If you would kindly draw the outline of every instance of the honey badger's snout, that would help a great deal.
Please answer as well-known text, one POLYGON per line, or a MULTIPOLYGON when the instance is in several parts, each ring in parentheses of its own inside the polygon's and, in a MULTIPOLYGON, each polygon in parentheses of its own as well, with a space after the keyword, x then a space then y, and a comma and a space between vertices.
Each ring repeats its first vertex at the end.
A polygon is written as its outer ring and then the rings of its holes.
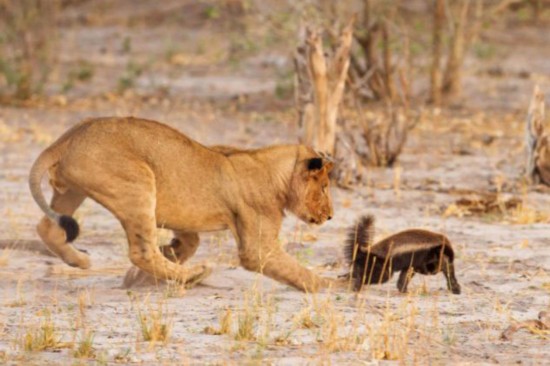
POLYGON ((373 244, 374 232, 374 217, 369 215, 361 217, 355 225, 349 229, 345 250, 345 255, 350 265, 350 279, 352 280, 354 289, 358 291, 365 285, 385 283, 392 277, 394 272, 401 272, 397 284, 399 291, 406 292, 409 282, 416 273, 424 275, 432 275, 442 272, 445 276, 448 289, 455 294, 460 294, 460 286, 456 278, 454 268, 454 251, 448 238, 442 234, 420 229, 412 229, 399 232, 373 244))

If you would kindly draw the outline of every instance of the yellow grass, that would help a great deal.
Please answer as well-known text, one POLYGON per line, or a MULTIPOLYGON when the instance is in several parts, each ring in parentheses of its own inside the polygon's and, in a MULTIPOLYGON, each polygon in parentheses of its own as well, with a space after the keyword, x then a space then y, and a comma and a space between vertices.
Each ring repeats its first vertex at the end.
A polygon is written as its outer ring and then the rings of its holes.
POLYGON ((56 327, 53 321, 49 310, 45 310, 44 313, 43 318, 38 329, 32 329, 27 331, 23 336, 21 341, 21 345, 24 350, 30 352, 35 352, 50 349, 61 348, 67 345, 65 345, 60 342, 60 336, 56 327))
POLYGON ((73 356, 76 358, 86 359, 95 358, 95 350, 93 346, 94 337, 94 333, 89 331, 84 331, 81 336, 81 338, 78 343, 77 348, 73 352, 73 356))
POLYGON ((4 267, 8 265, 9 261, 9 257, 11 253, 11 250, 9 249, 5 249, 0 252, 0 267, 4 267))
POLYGON ((141 335, 143 340, 149 343, 150 347, 154 346, 158 343, 162 343, 164 344, 168 342, 173 328, 173 318, 168 314, 166 302, 160 301, 158 302, 154 308, 149 301, 149 297, 147 297, 143 303, 137 306, 138 321, 141 335))

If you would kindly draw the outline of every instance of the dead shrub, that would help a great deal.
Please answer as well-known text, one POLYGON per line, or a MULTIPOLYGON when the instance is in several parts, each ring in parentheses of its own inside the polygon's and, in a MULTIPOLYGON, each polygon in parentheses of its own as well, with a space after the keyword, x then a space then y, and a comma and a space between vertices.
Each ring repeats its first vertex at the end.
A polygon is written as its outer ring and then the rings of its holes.
POLYGON ((58 15, 59 0, 2 0, 0 4, 0 93, 9 96, 13 96, 20 99, 27 99, 34 94, 42 90, 55 59, 54 45, 56 38, 56 23, 58 15))

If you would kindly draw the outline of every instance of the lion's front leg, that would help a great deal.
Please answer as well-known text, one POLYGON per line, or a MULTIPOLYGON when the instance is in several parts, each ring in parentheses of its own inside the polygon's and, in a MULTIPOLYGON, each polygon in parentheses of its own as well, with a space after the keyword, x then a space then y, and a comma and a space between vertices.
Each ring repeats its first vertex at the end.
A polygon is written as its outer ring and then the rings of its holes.
POLYGON ((328 287, 332 281, 321 277, 304 267, 293 257, 286 252, 277 241, 280 224, 274 225, 269 219, 264 217, 247 223, 242 221, 237 228, 237 239, 239 247, 239 256, 241 264, 247 270, 261 273, 275 280, 289 285, 306 292, 316 292, 323 288, 328 287))
POLYGON ((301 265, 291 256, 281 248, 273 248, 273 249, 265 251, 263 255, 249 251, 239 253, 241 264, 245 269, 261 273, 277 281, 287 284, 305 292, 316 292, 328 286, 331 281, 320 277, 311 271, 301 265))

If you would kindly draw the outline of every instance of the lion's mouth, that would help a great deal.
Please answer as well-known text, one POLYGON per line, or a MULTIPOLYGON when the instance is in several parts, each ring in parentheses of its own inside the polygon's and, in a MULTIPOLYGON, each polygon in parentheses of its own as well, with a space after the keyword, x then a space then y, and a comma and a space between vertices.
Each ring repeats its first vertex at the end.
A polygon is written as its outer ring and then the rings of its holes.
POLYGON ((316 218, 311 217, 308 221, 310 224, 314 224, 318 225, 322 224, 325 220, 322 218, 316 218))

